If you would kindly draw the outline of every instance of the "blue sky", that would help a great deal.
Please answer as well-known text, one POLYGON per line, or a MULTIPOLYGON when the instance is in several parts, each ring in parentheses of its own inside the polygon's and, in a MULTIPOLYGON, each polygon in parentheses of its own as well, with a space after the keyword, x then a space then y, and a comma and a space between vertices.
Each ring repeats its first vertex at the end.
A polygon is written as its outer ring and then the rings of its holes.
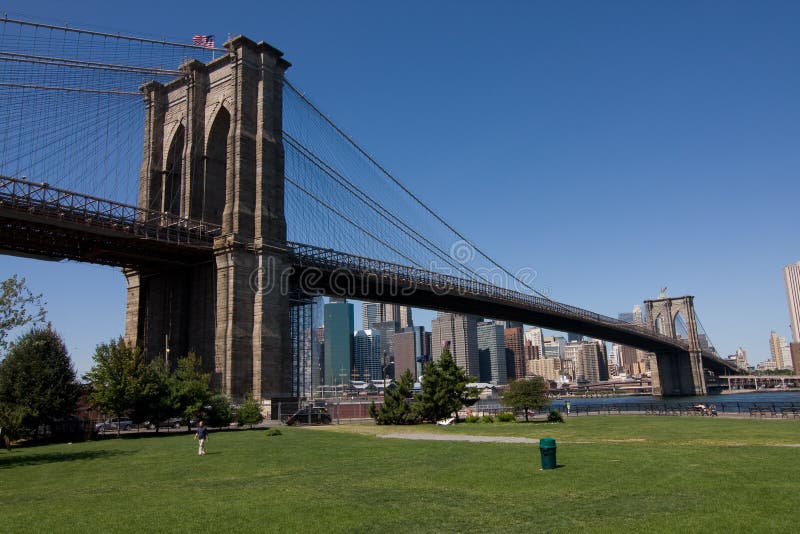
MULTIPOLYGON (((215 34, 220 44, 227 34, 242 34, 275 45, 293 65, 288 77, 382 163, 456 227, 511 270, 529 266, 539 273, 535 284, 558 300, 614 316, 669 286, 669 295, 694 294, 702 323, 723 355, 743 345, 754 362, 769 358, 769 330, 790 336, 781 267, 800 259, 797 212, 800 184, 800 4, 792 2, 341 2, 204 3, 186 3, 134 2, 4 2, 0 10, 41 20, 188 41, 195 33, 215 34)), ((118 270, 89 265, 47 263, 2 256, 0 277, 19 272, 48 302, 49 318, 65 337, 80 373, 88 370, 93 346, 123 332, 125 282, 118 270)))

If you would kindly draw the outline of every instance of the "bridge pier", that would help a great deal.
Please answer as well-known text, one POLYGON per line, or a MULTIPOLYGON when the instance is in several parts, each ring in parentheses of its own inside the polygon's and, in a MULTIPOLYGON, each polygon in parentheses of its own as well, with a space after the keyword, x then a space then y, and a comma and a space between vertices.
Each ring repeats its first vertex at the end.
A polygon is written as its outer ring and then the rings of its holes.
POLYGON ((653 391, 655 396, 703 396, 707 394, 706 384, 704 379, 702 363, 702 357, 700 352, 664 352, 655 354, 656 365, 651 365, 653 391))
POLYGON ((284 159, 282 140, 282 107, 283 73, 289 65, 276 48, 239 36, 224 44, 229 53, 206 65, 194 60, 181 66, 184 76, 165 85, 151 83, 143 86, 147 104, 144 157, 140 176, 139 205, 222 226, 208 260, 182 268, 147 273, 128 270, 127 339, 144 348, 147 358, 163 356, 169 342, 169 359, 177 358, 192 350, 201 357, 206 370, 212 372, 215 387, 237 400, 249 394, 260 400, 292 396, 289 290, 280 281, 285 270, 284 159))
POLYGON ((655 353, 656 365, 651 367, 654 394, 665 396, 705 396, 707 391, 702 363, 702 349, 698 333, 696 316, 693 303, 693 296, 671 297, 645 301, 647 319, 652 329, 658 333, 677 339, 684 339, 688 344, 688 351, 655 353), (682 316, 687 330, 682 335, 676 327, 676 323, 682 316))

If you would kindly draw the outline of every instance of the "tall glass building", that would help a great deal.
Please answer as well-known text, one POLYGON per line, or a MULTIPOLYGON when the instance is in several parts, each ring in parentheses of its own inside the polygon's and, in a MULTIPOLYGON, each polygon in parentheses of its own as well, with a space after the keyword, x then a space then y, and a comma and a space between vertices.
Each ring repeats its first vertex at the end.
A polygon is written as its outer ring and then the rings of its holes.
POLYGON ((352 371, 353 337, 354 327, 354 308, 352 304, 342 300, 331 299, 330 303, 324 304, 324 329, 325 349, 324 369, 325 385, 330 386, 349 384, 352 371))

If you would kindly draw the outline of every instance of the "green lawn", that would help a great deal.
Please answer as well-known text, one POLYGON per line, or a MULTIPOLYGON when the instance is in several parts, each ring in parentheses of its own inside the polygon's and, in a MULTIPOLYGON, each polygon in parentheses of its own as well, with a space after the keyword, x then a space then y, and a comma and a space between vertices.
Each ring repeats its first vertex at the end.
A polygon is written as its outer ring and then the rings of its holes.
POLYGON ((198 458, 191 435, 128 438, 0 451, 0 519, 3 532, 92 531, 365 532, 379 531, 420 532, 620 532, 797 532, 800 472, 800 421, 740 420, 691 417, 573 417, 564 425, 532 424, 463 424, 453 427, 378 427, 367 425, 318 428, 282 428, 283 436, 268 437, 263 430, 212 433, 207 456, 198 458), (378 438, 375 434, 401 432, 539 437, 556 437, 560 469, 540 471, 537 445, 393 439, 378 438))

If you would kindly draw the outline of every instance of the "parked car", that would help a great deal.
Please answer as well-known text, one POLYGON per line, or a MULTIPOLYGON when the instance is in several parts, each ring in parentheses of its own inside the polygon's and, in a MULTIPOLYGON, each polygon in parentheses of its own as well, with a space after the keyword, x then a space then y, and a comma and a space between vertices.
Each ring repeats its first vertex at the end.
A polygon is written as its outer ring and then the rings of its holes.
POLYGON ((119 430, 125 431, 133 428, 134 424, 132 420, 128 418, 114 418, 95 424, 95 432, 100 433, 119 430))
POLYGON ((301 424, 331 424, 332 419, 326 408, 322 407, 304 407, 299 410, 287 418, 284 422, 288 425, 301 424))
MULTIPOLYGON (((183 419, 179 417, 175 417, 162 421, 157 424, 158 428, 171 428, 176 429, 180 428, 185 424, 183 419)), ((151 422, 147 425, 149 429, 156 429, 156 424, 151 422)))

